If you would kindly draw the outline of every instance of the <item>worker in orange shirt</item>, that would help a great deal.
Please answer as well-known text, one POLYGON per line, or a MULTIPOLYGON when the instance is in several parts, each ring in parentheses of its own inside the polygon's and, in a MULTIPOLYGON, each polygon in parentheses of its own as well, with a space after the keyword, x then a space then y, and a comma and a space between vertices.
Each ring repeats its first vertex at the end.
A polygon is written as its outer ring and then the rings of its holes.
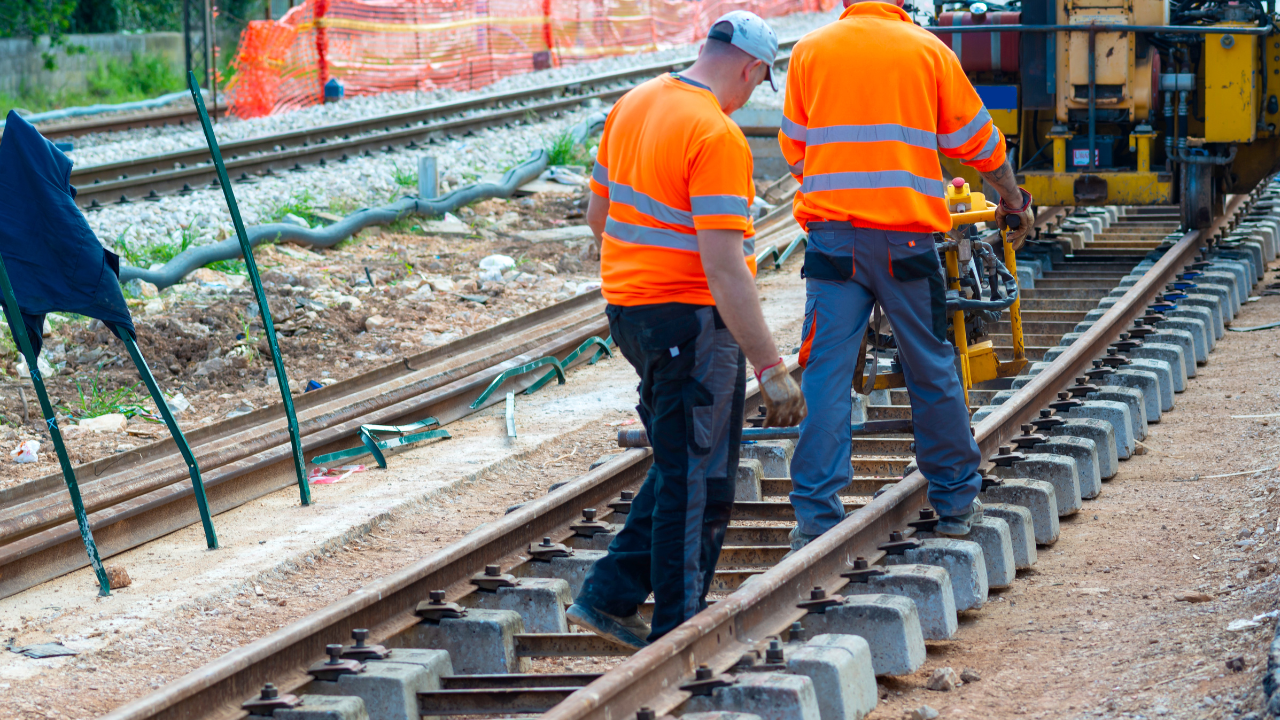
POLYGON ((1030 194, 1018 187, 1005 153, 1005 143, 952 50, 926 29, 914 25, 898 1, 847 0, 840 19, 808 34, 792 48, 779 144, 800 188, 793 202, 794 217, 809 231, 804 267, 807 295, 801 347, 802 387, 809 408, 791 464, 792 494, 799 524, 790 536, 795 550, 842 521, 845 512, 838 494, 851 480, 851 388, 862 339, 875 304, 879 302, 892 328, 915 419, 916 461, 929 484, 928 498, 941 517, 936 532, 963 537, 980 516, 980 453, 969 429, 969 416, 955 362, 955 349, 946 337, 945 280, 932 235, 951 228, 938 152, 974 168, 1001 196, 996 219, 1004 226, 1007 215, 1021 216, 1020 229, 1009 232, 1016 249, 1030 227, 1030 194))
POLYGON ((614 106, 605 125, 592 177, 587 219, 601 245, 601 279, 613 339, 640 376, 638 411, 653 449, 653 463, 617 537, 591 571, 567 616, 570 622, 634 648, 643 647, 703 609, 730 517, 743 420, 746 358, 754 367, 767 409, 767 425, 793 426, 804 417, 804 399, 782 362, 763 317, 754 281, 752 156, 743 133, 727 114, 743 106, 761 81, 770 79, 777 50, 776 35, 759 16, 736 10, 715 21, 696 62, 686 70, 657 77, 628 92, 614 106), (639 615, 638 608, 652 594, 655 600, 651 629, 639 615))

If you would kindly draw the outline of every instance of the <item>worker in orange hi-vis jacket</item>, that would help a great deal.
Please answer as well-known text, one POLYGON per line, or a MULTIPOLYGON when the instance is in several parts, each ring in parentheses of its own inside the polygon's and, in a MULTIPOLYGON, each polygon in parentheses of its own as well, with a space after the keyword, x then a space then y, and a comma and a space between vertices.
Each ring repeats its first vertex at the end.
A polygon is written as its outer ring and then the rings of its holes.
POLYGON ((777 50, 776 35, 759 16, 736 10, 716 20, 696 62, 686 70, 657 77, 628 92, 614 105, 604 128, 592 176, 587 218, 601 246, 601 280, 613 339, 640 376, 638 410, 653 449, 652 466, 606 556, 595 563, 567 615, 569 622, 634 648, 646 646, 704 608, 731 513, 745 398, 745 359, 755 368, 771 425, 796 425, 804 415, 803 397, 781 359, 763 317, 754 281, 752 154, 742 132, 726 114, 742 107, 762 80, 770 79, 777 50), (651 628, 637 612, 651 592, 655 600, 651 628))
POLYGON ((929 482, 929 500, 941 517, 936 532, 962 537, 981 516, 979 450, 972 436, 952 344, 946 339, 945 280, 932 235, 951 227, 938 151, 975 169, 1001 196, 997 218, 1003 227, 1009 215, 1020 215, 1021 226, 1008 234, 1017 248, 1031 226, 1029 193, 1019 188, 1005 154, 1005 142, 951 49, 927 30, 914 24, 898 2, 845 0, 846 9, 837 21, 807 34, 794 47, 788 72, 780 146, 800 189, 793 202, 794 217, 809 231, 803 271, 808 288, 799 361, 804 367, 801 385, 809 410, 790 466, 798 525, 791 535, 792 548, 797 550, 844 519, 839 492, 851 480, 851 387, 869 317, 878 301, 892 328, 914 412, 917 465, 929 482))

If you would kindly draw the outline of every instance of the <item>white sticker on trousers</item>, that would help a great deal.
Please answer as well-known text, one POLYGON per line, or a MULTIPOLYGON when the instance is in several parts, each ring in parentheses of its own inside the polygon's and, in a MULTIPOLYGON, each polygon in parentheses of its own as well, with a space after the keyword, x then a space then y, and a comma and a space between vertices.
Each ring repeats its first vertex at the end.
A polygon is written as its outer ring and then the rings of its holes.
POLYGON ((672 357, 677 357, 680 352, 678 346, 669 347, 669 351, 672 357))

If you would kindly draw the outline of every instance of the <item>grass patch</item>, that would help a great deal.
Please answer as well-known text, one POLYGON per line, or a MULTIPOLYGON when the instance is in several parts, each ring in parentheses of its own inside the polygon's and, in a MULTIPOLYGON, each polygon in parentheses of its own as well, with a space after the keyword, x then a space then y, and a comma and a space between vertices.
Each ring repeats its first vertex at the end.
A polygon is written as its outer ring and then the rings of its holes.
POLYGON ((418 184, 418 178, 415 173, 403 171, 395 164, 393 164, 392 173, 393 180, 398 186, 405 187, 416 188, 418 184))
POLYGON ((113 412, 122 412, 129 416, 145 410, 138 404, 145 399, 138 392, 139 383, 111 391, 102 386, 100 373, 95 373, 87 389, 78 378, 76 384, 79 398, 77 404, 71 408, 71 413, 77 420, 94 417, 113 412))
POLYGON ((83 91, 52 88, 41 84, 23 84, 16 96, 0 93, 0 116, 15 108, 34 113, 63 108, 101 103, 113 104, 146 99, 183 89, 185 84, 180 74, 172 68, 163 56, 134 53, 127 62, 112 58, 97 62, 97 68, 87 76, 87 89, 83 91))
POLYGON ((549 155, 549 165, 575 165, 588 167, 593 163, 592 158, 585 146, 575 142, 570 131, 566 130, 552 140, 552 144, 547 148, 549 155))
POLYGON ((207 267, 216 271, 231 275, 247 275, 247 267, 244 259, 230 259, 210 263, 207 267))
POLYGON ((318 209, 316 201, 309 190, 304 190, 289 199, 267 210, 262 217, 263 224, 283 222, 287 215, 292 214, 302 218, 312 225, 318 220, 314 214, 318 209))
POLYGON ((117 237, 115 244, 118 254, 134 267, 149 268, 152 264, 159 263, 164 264, 194 245, 199 236, 199 229, 194 218, 187 225, 179 230, 177 237, 168 242, 155 243, 143 247, 131 246, 125 237, 128 228, 117 237))

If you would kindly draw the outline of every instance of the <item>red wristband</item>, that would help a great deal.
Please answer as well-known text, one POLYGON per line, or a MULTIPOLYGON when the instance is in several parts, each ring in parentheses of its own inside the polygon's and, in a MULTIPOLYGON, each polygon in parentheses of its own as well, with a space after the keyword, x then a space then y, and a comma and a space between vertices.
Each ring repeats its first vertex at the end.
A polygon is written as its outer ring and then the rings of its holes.
POLYGON ((1032 195, 1024 188, 1019 188, 1024 201, 1021 207, 1016 209, 1009 206, 1002 197, 999 207, 1009 214, 1019 214, 1027 210, 1032 205, 1032 195))
POLYGON ((763 372, 782 363, 783 361, 781 356, 777 361, 755 371, 756 380, 760 382, 763 372))

